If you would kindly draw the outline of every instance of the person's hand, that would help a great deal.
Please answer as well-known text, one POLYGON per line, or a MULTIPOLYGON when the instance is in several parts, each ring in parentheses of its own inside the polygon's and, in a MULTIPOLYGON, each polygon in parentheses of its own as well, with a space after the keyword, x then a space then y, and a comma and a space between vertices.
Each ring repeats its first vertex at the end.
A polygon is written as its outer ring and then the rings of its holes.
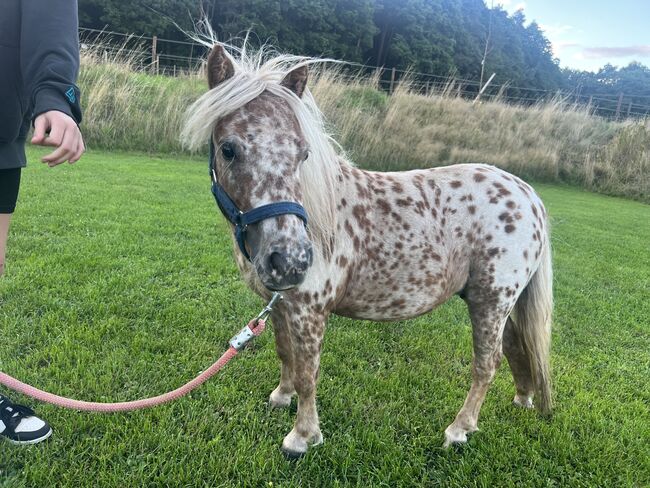
POLYGON ((81 133, 75 121, 68 115, 59 111, 53 110, 41 114, 36 117, 34 124, 34 132, 31 142, 32 144, 57 147, 57 149, 42 158, 42 162, 48 164, 51 168, 68 160, 70 164, 75 163, 85 151, 85 147, 81 133))

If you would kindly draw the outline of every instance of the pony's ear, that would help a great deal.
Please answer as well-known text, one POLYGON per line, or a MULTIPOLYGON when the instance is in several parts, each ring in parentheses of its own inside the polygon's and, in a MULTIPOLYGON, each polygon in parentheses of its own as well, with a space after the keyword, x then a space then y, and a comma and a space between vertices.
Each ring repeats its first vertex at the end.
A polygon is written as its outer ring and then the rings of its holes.
POLYGON ((308 70, 307 66, 301 66, 296 68, 287 74, 283 80, 282 79, 281 85, 287 88, 296 94, 300 98, 304 92, 306 85, 308 77, 308 70))
POLYGON ((234 67, 223 46, 218 44, 215 44, 209 54, 207 64, 207 75, 209 88, 211 89, 234 75, 234 67))

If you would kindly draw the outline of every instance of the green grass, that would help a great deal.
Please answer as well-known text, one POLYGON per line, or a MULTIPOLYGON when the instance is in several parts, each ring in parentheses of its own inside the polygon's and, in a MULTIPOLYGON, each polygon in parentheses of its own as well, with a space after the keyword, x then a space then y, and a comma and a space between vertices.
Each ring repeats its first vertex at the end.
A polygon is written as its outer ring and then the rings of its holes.
MULTIPOLYGON (((291 427, 295 411, 271 411, 265 403, 280 374, 271 332, 265 333, 222 372, 189 397, 152 410, 104 416, 37 405, 37 411, 54 426, 54 437, 44 444, 23 448, 0 442, 0 486, 366 486, 650 486, 650 324, 650 206, 556 186, 536 185, 552 214, 557 302, 552 356, 557 408, 551 420, 512 407, 513 384, 505 361, 483 407, 479 431, 464 448, 442 450, 443 430, 460 408, 470 383, 471 339, 469 321, 462 301, 455 299, 430 314, 415 320, 382 324, 333 318, 326 335, 318 400, 325 443, 297 462, 286 461, 278 447, 291 427)), ((117 401, 158 394, 181 384, 202 370, 223 352, 227 339, 263 306, 241 281, 231 256, 230 237, 210 195, 205 161, 158 159, 142 155, 93 152, 76 165, 49 169, 35 162, 39 153, 30 150, 31 165, 24 173, 21 200, 11 230, 6 274, 0 281, 0 369, 45 389, 82 399, 117 401)))

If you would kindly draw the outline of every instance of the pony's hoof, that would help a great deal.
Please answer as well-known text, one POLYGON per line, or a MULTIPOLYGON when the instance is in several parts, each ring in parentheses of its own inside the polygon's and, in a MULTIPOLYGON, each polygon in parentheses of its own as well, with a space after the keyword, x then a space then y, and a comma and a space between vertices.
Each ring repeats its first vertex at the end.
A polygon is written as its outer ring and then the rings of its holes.
POLYGON ((533 409, 534 405, 532 396, 515 395, 513 402, 514 405, 520 407, 527 409, 533 409))
POLYGON ((447 429, 445 432, 445 441, 443 444, 443 448, 447 449, 451 447, 452 445, 457 444, 463 444, 467 442, 467 434, 464 430, 456 429, 451 430, 447 429))
POLYGON ((449 426, 445 431, 445 441, 443 444, 443 448, 447 449, 453 445, 460 445, 466 443, 468 434, 470 434, 479 430, 477 427, 469 430, 454 426, 449 426))
POLYGON ((269 405, 273 408, 288 408, 291 404, 293 394, 289 394, 281 393, 277 387, 270 395, 269 400, 269 405))
POLYGON ((287 435, 283 441, 281 451, 290 459, 297 459, 303 456, 307 451, 310 446, 315 446, 323 443, 323 438, 320 430, 316 433, 308 440, 298 435, 294 429, 287 435))
POLYGON ((294 451, 287 449, 283 446, 281 449, 282 452, 287 459, 293 461, 297 460, 303 457, 306 453, 307 452, 302 452, 294 451))

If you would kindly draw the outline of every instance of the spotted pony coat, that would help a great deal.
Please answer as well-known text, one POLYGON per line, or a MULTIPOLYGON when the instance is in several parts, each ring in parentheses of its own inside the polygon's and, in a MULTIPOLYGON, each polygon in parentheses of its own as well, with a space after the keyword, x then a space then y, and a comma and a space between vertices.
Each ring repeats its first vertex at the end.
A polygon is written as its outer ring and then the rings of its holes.
MULTIPOLYGON (((335 185, 330 190, 335 219, 327 242, 311 247, 312 237, 295 216, 285 216, 261 222, 248 234, 253 261, 251 265, 235 247, 236 261, 249 287, 268 300, 277 269, 263 263, 274 251, 285 253, 284 269, 301 275, 298 284, 283 291, 284 299, 272 313, 277 352, 282 362, 280 384, 270 395, 271 406, 287 407, 296 393, 299 406, 294 427, 282 442, 285 453, 299 455, 322 440, 315 400, 321 348, 327 320, 331 313, 354 318, 387 321, 406 319, 426 313, 457 294, 468 306, 473 332, 472 384, 465 403, 445 433, 445 445, 463 442, 477 427, 479 410, 504 352, 516 383, 515 404, 531 408, 534 393, 541 411, 551 410, 548 361, 552 302, 549 238, 546 209, 532 188, 517 177, 490 165, 468 164, 403 172, 381 173, 357 169, 339 155, 335 185)), ((309 148, 292 108, 279 96, 266 91, 219 121, 211 134, 217 147, 225 140, 236 140, 238 155, 230 163, 218 154, 216 160, 224 186, 242 210, 279 200, 303 201, 305 188, 299 180, 300 166, 309 148)), ((229 56, 220 46, 214 46, 207 64, 211 89, 233 75, 229 56)), ((307 83, 307 69, 303 66, 288 73, 280 83, 300 99, 307 83)))

